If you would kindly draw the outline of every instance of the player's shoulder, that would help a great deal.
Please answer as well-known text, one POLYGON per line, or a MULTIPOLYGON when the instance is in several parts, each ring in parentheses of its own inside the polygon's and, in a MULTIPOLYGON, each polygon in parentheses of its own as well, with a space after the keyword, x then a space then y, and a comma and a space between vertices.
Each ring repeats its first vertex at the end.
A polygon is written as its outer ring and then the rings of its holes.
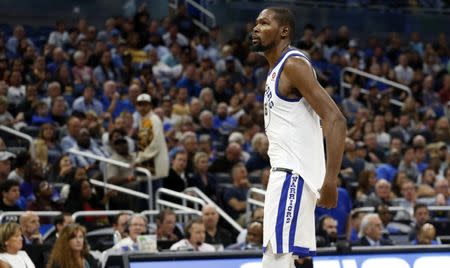
POLYGON ((300 56, 292 56, 292 57, 287 58, 284 66, 284 70, 288 73, 302 71, 306 71, 311 69, 312 67, 311 63, 309 62, 308 58, 300 56))

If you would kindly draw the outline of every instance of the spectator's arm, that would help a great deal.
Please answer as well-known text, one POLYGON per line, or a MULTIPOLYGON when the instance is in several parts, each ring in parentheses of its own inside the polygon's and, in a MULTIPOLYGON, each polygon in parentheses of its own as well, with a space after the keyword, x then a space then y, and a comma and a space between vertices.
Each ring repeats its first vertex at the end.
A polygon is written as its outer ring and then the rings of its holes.
POLYGON ((235 198, 231 198, 228 202, 228 205, 234 209, 236 211, 244 211, 246 208, 246 202, 244 201, 239 201, 239 200, 235 198))

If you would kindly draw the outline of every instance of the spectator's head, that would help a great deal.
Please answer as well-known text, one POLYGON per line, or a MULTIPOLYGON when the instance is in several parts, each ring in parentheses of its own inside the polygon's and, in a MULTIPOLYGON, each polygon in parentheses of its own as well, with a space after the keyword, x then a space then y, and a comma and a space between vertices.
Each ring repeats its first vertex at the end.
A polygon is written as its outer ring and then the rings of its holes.
POLYGON ((100 62, 103 66, 107 66, 107 67, 111 64, 112 58, 111 53, 107 50, 105 50, 102 54, 100 61, 100 62))
POLYGON ((23 39, 25 37, 25 33, 26 34, 24 29, 22 25, 16 25, 14 28, 13 35, 19 40, 23 39))
POLYGON ((242 148, 238 143, 232 142, 227 146, 225 154, 226 154, 226 157, 229 162, 236 163, 240 161, 241 160, 242 148))
POLYGON ((414 207, 414 218, 417 225, 418 226, 422 226, 427 222, 430 220, 430 214, 427 205, 423 204, 416 204, 414 207))
POLYGON ((217 107, 217 116, 222 119, 225 119, 227 117, 228 113, 228 105, 224 102, 220 102, 217 107))
POLYGON ((229 143, 235 142, 241 145, 242 147, 245 143, 245 138, 241 131, 236 131, 234 132, 233 132, 229 135, 228 140, 229 143))
POLYGON ((399 64, 403 66, 404 67, 406 67, 408 64, 408 58, 406 54, 401 54, 399 57, 399 64))
POLYGON ((79 118, 73 116, 69 118, 67 125, 67 130, 70 136, 75 137, 77 137, 80 131, 81 126, 81 122, 79 118))
POLYGON ((18 251, 22 249, 23 243, 22 233, 20 225, 16 223, 12 222, 7 222, 0 225, 0 253, 7 253, 15 255, 19 252, 18 251))
POLYGON ((197 152, 194 156, 194 165, 196 170, 201 174, 205 174, 208 170, 208 155, 204 152, 197 152))
POLYGON ((6 180, 6 179, 11 171, 11 158, 15 158, 16 156, 12 153, 5 151, 1 151, 0 154, 0 181, 6 180))
POLYGON ((406 181, 405 179, 401 185, 401 193, 402 195, 407 201, 415 203, 417 196, 416 188, 414 184, 411 180, 407 179, 406 181))
MULTIPOLYGON (((399 164, 401 159, 400 151, 397 149, 391 149, 387 157, 387 162, 393 166, 394 167, 398 167, 399 164)), ((392 146, 392 141, 391 144, 392 146)))
POLYGON ((52 82, 48 84, 47 94, 51 97, 52 100, 56 98, 56 97, 61 95, 61 86, 59 82, 55 81, 52 82))
POLYGON ((90 139, 91 139, 89 131, 87 128, 81 128, 76 138, 78 146, 83 149, 88 149, 90 146, 90 139))
POLYGON ((128 226, 127 226, 129 237, 135 242, 137 242, 137 237, 147 232, 148 225, 148 221, 146 217, 140 214, 133 214, 130 218, 128 222, 128 226))
POLYGON ((234 165, 231 172, 232 172, 232 179, 233 183, 236 187, 240 187, 247 188, 249 183, 248 178, 248 173, 246 168, 244 164, 242 163, 238 163, 234 165))
POLYGON ((361 222, 360 231, 359 237, 363 237, 365 236, 375 241, 379 241, 382 237, 383 224, 378 214, 371 213, 364 216, 361 222))
POLYGON ((156 218, 157 228, 157 232, 160 237, 167 237, 172 234, 173 234, 176 226, 176 215, 173 211, 169 209, 165 209, 165 210, 160 211, 156 218))
POLYGON ((35 191, 36 200, 44 200, 51 201, 51 199, 53 191, 53 186, 46 181, 41 181, 43 182, 40 182, 36 190, 35 191))
POLYGON ((75 62, 75 64, 79 67, 83 67, 86 61, 85 53, 83 51, 79 50, 75 52, 73 58, 75 62))
POLYGON ((327 236, 331 241, 336 241, 337 239, 338 234, 337 233, 337 222, 333 217, 326 215, 322 217, 321 217, 319 221, 319 233, 323 233, 322 234, 327 236))
POLYGON ((375 185, 375 192, 377 196, 383 200, 389 200, 391 196, 390 197, 391 191, 391 183, 384 179, 379 179, 375 185))
POLYGON ((436 179, 436 173, 434 169, 430 167, 424 170, 422 178, 422 183, 425 184, 432 186, 435 183, 436 179))
POLYGON ((11 86, 18 87, 22 84, 22 76, 20 72, 18 71, 13 71, 11 74, 9 83, 11 86))
POLYGON ((358 189, 362 190, 365 194, 369 194, 373 189, 377 181, 375 172, 372 170, 364 170, 359 174, 358 183, 358 189))
POLYGON ((258 133, 254 135, 252 139, 252 146, 253 148, 258 154, 263 155, 267 155, 267 154, 269 143, 268 139, 266 135, 262 133, 258 133))
POLYGON ((202 219, 206 229, 208 230, 211 229, 215 229, 217 226, 219 219, 219 215, 217 212, 215 207, 211 205, 207 205, 203 207, 202 212, 202 219))
POLYGON ((246 240, 247 246, 258 248, 262 247, 263 241, 263 223, 259 221, 253 221, 248 224, 247 229, 247 233, 246 240))
POLYGON ((137 110, 141 116, 145 116, 146 115, 150 112, 151 108, 151 96, 148 94, 142 93, 144 94, 140 94, 137 98, 137 103, 136 101, 137 106, 137 110))
POLYGON ((68 225, 73 223, 73 219, 70 213, 64 213, 56 217, 55 218, 53 222, 57 233, 60 235, 63 228, 68 225))
POLYGON ((18 181, 14 180, 8 179, 1 184, 0 188, 1 190, 3 203, 6 205, 11 206, 15 205, 16 203, 20 198, 20 191, 19 186, 20 188, 20 184, 18 181))
POLYGON ((211 111, 205 110, 201 112, 199 117, 201 126, 208 129, 212 128, 213 124, 213 115, 211 111))
POLYGON ((83 92, 83 95, 85 102, 91 103, 94 99, 95 95, 95 90, 93 86, 87 85, 89 86, 86 86, 83 92))
POLYGON ((115 81, 109 80, 105 82, 103 86, 103 90, 104 96, 105 96, 110 99, 112 99, 114 95, 117 91, 117 85, 115 81))
POLYGON ((388 223, 392 221, 393 216, 391 212, 390 213, 389 208, 388 206, 384 204, 381 204, 376 207, 376 211, 383 224, 383 225, 387 226, 388 223))
POLYGON ((141 93, 141 88, 139 84, 137 83, 132 83, 129 88, 128 91, 128 96, 129 100, 133 103, 136 103, 137 98, 141 93))
POLYGON ((76 267, 80 264, 78 259, 81 255, 82 258, 89 256, 89 250, 88 245, 86 239, 86 230, 83 226, 73 223, 68 225, 63 228, 54 245, 53 249, 49 258, 49 267, 76 267))
POLYGON ((201 218, 196 218, 198 219, 193 220, 187 224, 185 231, 186 237, 190 243, 190 244, 196 248, 200 246, 205 242, 205 238, 206 234, 205 226, 201 218))
POLYGON ((130 214, 126 212, 121 212, 123 213, 119 213, 115 218, 113 225, 113 229, 118 232, 120 233, 121 238, 125 238, 127 236, 126 227, 127 224, 130 218, 130 214))
POLYGON ((187 161, 188 157, 187 152, 183 149, 174 149, 175 151, 173 154, 172 160, 171 161, 171 165, 173 170, 180 174, 184 172, 187 166, 187 161))
POLYGON ((63 96, 58 96, 53 100, 51 110, 51 114, 55 116, 59 116, 63 117, 65 116, 67 111, 67 107, 66 102, 63 96))
POLYGON ((442 194, 447 200, 450 196, 450 189, 448 180, 444 179, 439 179, 441 180, 437 180, 434 185, 434 188, 437 194, 442 194))
POLYGON ((188 154, 192 154, 196 152, 197 150, 197 137, 195 133, 189 131, 182 134, 180 141, 184 148, 187 152, 188 154))
POLYGON ((257 208, 252 211, 251 220, 254 221, 259 221, 263 222, 264 216, 264 208, 260 207, 257 208))
POLYGON ((33 240, 34 236, 39 235, 40 221, 39 216, 35 213, 31 211, 26 212, 20 216, 19 220, 20 224, 23 234, 24 237, 30 240, 33 240))
POLYGON ((422 245, 431 245, 433 240, 435 240, 436 236, 436 231, 435 227, 431 224, 429 223, 425 223, 419 230, 418 234, 417 235, 417 244, 422 245))

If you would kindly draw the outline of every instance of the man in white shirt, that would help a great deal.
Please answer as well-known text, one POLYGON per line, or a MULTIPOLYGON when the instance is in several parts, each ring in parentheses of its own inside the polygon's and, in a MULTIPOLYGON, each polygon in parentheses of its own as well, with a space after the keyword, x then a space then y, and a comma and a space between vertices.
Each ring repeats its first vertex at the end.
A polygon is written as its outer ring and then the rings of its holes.
POLYGON ((203 222, 201 218, 198 218, 188 223, 185 233, 186 233, 186 238, 176 243, 171 246, 170 250, 179 251, 189 251, 210 252, 215 252, 215 248, 212 244, 204 243, 205 239, 205 227, 203 222))
POLYGON ((399 63, 394 69, 395 74, 397 81, 403 84, 408 85, 410 84, 413 78, 414 73, 413 69, 409 66, 408 65, 408 60, 406 55, 402 53, 399 57, 399 63))

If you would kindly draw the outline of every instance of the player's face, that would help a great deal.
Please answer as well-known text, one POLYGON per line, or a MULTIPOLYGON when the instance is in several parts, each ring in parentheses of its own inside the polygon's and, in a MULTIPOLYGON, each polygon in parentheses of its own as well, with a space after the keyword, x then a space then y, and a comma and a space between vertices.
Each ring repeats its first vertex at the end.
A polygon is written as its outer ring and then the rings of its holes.
POLYGON ((256 20, 256 24, 253 30, 251 39, 252 43, 252 48, 254 51, 263 52, 268 50, 272 48, 276 45, 277 35, 279 36, 280 28, 276 20, 274 18, 275 14, 272 10, 264 9, 259 15, 256 20))

